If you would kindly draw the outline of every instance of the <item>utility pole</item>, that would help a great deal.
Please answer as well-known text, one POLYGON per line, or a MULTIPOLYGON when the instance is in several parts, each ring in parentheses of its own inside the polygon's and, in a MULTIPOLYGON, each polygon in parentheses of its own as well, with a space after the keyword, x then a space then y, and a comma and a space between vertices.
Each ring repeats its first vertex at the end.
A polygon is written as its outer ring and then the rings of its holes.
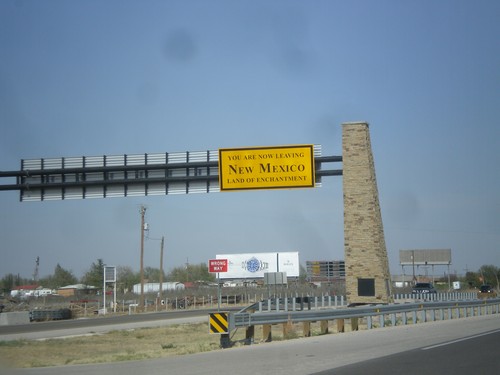
POLYGON ((39 256, 37 256, 35 262, 35 267, 33 275, 33 280, 35 284, 38 280, 39 270, 40 259, 39 256))
POLYGON ((144 253, 144 240, 145 218, 146 206, 141 206, 140 210, 141 218, 141 239, 140 262, 140 281, 141 285, 140 290, 140 294, 139 311, 143 311, 144 309, 144 253))
POLYGON ((162 236, 161 243, 160 262, 160 272, 159 281, 160 285, 159 286, 159 297, 160 305, 162 300, 162 296, 163 276, 163 261, 164 241, 164 236, 162 236))
POLYGON ((413 284, 415 284, 417 280, 415 273, 415 263, 414 250, 412 250, 412 254, 411 257, 412 261, 413 277, 413 284))

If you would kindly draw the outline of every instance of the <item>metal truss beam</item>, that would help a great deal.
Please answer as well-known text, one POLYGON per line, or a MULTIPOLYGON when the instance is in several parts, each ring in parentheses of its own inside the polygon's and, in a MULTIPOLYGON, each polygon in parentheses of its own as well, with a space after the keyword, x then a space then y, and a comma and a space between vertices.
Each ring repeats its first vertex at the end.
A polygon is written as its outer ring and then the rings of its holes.
MULTIPOLYGON (((3 181, 15 179, 13 182, 0 184, 0 191, 20 191, 20 201, 29 201, 95 198, 130 196, 158 195, 212 192, 219 192, 218 160, 215 152, 208 151, 195 153, 125 155, 113 157, 44 159, 22 160, 20 171, 0 171, 0 177, 3 181)), ((316 183, 320 185, 322 177, 342 175, 342 169, 322 169, 326 163, 342 162, 342 156, 316 156, 314 159, 316 171, 316 183)))

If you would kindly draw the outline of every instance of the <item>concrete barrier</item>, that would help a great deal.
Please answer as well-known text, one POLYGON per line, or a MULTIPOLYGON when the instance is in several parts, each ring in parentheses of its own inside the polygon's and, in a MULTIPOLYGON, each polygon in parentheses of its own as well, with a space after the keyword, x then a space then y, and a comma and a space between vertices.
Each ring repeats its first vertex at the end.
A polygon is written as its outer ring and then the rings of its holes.
POLYGON ((26 312, 8 312, 0 313, 0 326, 9 325, 29 324, 30 322, 29 311, 24 311, 26 312))

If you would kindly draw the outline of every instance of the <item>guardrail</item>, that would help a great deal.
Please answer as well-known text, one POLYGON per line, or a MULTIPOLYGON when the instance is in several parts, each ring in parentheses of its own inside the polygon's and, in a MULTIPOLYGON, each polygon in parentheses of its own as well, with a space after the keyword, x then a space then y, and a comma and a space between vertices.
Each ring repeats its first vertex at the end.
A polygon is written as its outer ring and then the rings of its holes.
POLYGON ((311 336, 310 326, 311 322, 321 322, 321 333, 328 333, 328 321, 336 320, 338 332, 344 332, 344 319, 351 319, 351 330, 359 330, 360 319, 365 321, 367 329, 389 325, 394 326, 420 323, 431 321, 470 317, 491 314, 500 314, 500 298, 492 299, 464 301, 435 301, 385 305, 367 305, 352 307, 314 309, 298 311, 284 311, 252 312, 247 308, 237 313, 229 313, 229 326, 230 330, 237 328, 246 328, 246 343, 252 343, 254 334, 254 326, 262 325, 264 341, 271 341, 271 325, 282 324, 289 326, 294 323, 303 323, 304 336, 311 336), (374 322, 378 317, 378 323, 374 322))
MULTIPOLYGON (((241 311, 256 311, 261 312, 284 311, 291 311, 316 310, 318 309, 347 306, 347 302, 344 296, 337 296, 324 295, 320 296, 290 296, 269 298, 255 303, 241 311)), ((477 294, 470 292, 452 292, 450 293, 431 293, 409 294, 397 294, 392 297, 396 303, 414 301, 447 301, 470 300, 477 300, 477 294)))
POLYGON ((344 296, 298 296, 296 297, 279 297, 271 298, 257 302, 243 309, 242 312, 247 311, 269 312, 274 311, 299 311, 323 308, 329 308, 345 306, 346 302, 344 296))
POLYGON ((423 299, 427 300, 436 301, 465 300, 473 300, 477 299, 477 292, 447 292, 445 293, 441 292, 436 293, 417 293, 395 294, 393 297, 395 301, 412 299, 415 300, 423 299))

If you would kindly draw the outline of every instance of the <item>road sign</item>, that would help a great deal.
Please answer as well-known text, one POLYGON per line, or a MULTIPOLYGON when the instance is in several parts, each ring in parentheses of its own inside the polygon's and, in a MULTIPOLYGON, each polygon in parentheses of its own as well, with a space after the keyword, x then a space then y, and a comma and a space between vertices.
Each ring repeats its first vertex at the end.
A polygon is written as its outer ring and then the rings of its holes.
POLYGON ((229 333, 229 313, 225 312, 220 312, 216 313, 209 313, 209 333, 214 334, 225 334, 229 333))
POLYGON ((104 281, 107 282, 116 282, 116 267, 112 266, 104 266, 104 281))
POLYGON ((210 260, 209 261, 209 272, 212 273, 216 273, 227 272, 228 270, 228 260, 226 259, 212 259, 210 260))
POLYGON ((221 191, 252 189, 295 188, 315 187, 314 145, 294 145, 290 146, 259 147, 228 149, 219 149, 219 185, 221 191))

